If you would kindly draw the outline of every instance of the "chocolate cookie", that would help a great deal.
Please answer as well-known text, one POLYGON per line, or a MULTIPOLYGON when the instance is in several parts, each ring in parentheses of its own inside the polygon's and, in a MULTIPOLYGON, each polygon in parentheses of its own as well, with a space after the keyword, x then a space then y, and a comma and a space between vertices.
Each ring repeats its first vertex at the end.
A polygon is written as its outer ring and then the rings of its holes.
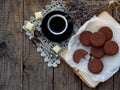
POLYGON ((88 47, 89 45, 90 47, 90 37, 92 34, 92 32, 88 31, 84 31, 80 34, 79 39, 80 41, 83 45, 88 47))
POLYGON ((100 47, 104 45, 106 40, 106 35, 104 33, 100 32, 96 32, 92 34, 90 38, 90 42, 92 46, 96 47, 100 47))
POLYGON ((96 58, 102 58, 104 55, 104 51, 103 47, 97 47, 99 48, 95 47, 92 46, 91 49, 91 55, 96 58))
POLYGON ((96 74, 100 73, 103 69, 103 62, 101 60, 94 58, 92 59, 90 59, 88 65, 88 70, 93 73, 96 74))
POLYGON ((73 60, 77 63, 79 63, 80 59, 86 55, 88 53, 86 51, 82 49, 80 49, 76 50, 73 54, 73 60))
POLYGON ((99 29, 99 31, 104 33, 106 35, 106 39, 107 41, 111 39, 113 37, 113 33, 111 29, 108 27, 103 27, 99 29))
POLYGON ((117 43, 113 41, 107 41, 104 46, 105 55, 106 54, 110 56, 112 56, 118 53, 119 49, 119 47, 117 43))

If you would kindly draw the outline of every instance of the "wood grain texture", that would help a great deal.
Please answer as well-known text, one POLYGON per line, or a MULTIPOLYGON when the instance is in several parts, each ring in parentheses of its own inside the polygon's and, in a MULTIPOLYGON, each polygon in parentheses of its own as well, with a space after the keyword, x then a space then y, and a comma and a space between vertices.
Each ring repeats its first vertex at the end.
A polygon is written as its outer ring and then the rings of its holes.
POLYGON ((114 76, 114 86, 113 84, 114 88, 113 86, 114 90, 120 90, 120 69, 114 76))
POLYGON ((23 9, 22 11, 23 0, 0 0, 0 7, 1 5, 0 10, 2 10, 2 12, 0 14, 0 21, 3 22, 22 22, 23 18, 22 20, 22 15, 23 11, 22 13, 23 9))
POLYGON ((62 62, 61 61, 61 65, 57 68, 54 69, 54 84, 53 82, 54 86, 54 90, 82 90, 81 81, 78 76, 76 76, 68 66, 68 65, 62 62))
POLYGON ((0 56, 1 54, 0 61, 0 73, 0 90, 22 90, 22 69, 23 51, 23 36, 20 31, 22 26, 23 18, 22 19, 23 10, 21 9, 23 5, 23 0, 0 0, 0 11, 1 9, 0 16, 0 43, 4 42, 4 45, 0 47, 0 56), (5 46, 4 48, 2 47, 5 46))

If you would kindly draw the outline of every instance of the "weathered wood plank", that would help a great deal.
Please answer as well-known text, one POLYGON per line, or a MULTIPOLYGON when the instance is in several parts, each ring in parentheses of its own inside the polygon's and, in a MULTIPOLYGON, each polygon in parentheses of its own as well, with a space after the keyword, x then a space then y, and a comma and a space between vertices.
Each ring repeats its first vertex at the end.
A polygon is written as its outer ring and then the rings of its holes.
POLYGON ((0 21, 3 22, 22 22, 22 6, 23 0, 0 0, 0 10, 3 12, 0 12, 0 21))
POLYGON ((65 63, 61 62, 61 65, 57 68, 54 69, 54 90, 82 90, 81 87, 82 87, 81 84, 81 80, 80 80, 78 76, 77 78, 77 74, 76 76, 65 63))
MULTIPOLYGON (((10 87, 17 88, 16 85, 17 83, 17 86, 21 88, 21 89, 18 90, 21 90, 22 89, 22 85, 21 87, 22 83, 22 51, 23 45, 21 44, 23 44, 22 40, 22 36, 19 32, 19 34, 16 34, 8 31, 10 30, 7 29, 14 30, 14 26, 16 25, 15 23, 11 23, 12 26, 8 28, 4 28, 6 27, 2 28, 4 27, 0 26, 0 31, 3 33, 0 33, 1 38, 2 36, 1 42, 5 42, 7 46, 6 49, 5 56, 3 56, 4 58, 4 62, 8 63, 9 67, 8 66, 3 66, 7 68, 8 67, 9 69, 5 74, 4 72, 5 76, 7 72, 8 76, 9 74, 8 78, 9 76, 9 80, 5 82, 9 82, 9 86, 5 86, 9 88, 10 87)), ((19 23, 20 26, 23 26, 21 25, 23 24, 19 23)), ((7 23, 3 23, 1 24, 5 24, 7 23)), ((6 90, 10 90, 12 89, 8 89, 6 90)), ((3 53, 2 51, 1 55, 3 53)), ((21 28, 16 28, 19 29, 21 28)), ((7 25, 5 26, 7 27, 7 25)))
MULTIPOLYGON (((26 90, 53 90, 53 83, 52 85, 53 79, 53 70, 52 68, 48 68, 47 64, 44 63, 43 59, 40 55, 40 54, 36 52, 36 49, 28 39, 28 37, 25 37, 25 41, 23 42, 25 42, 24 53, 25 57, 24 55, 24 66, 25 66, 24 70, 24 74, 23 89, 26 90)), ((30 16, 34 16, 34 12, 42 10, 41 9, 43 4, 48 4, 46 3, 51 1, 46 0, 48 1, 42 0, 24 0, 24 20, 29 20, 30 16)))
MULTIPOLYGON (((5 42, 7 46, 6 49, 5 56, 2 57, 2 58, 4 57, 4 62, 9 63, 5 66, 4 66, 6 69, 9 68, 3 75, 8 75, 5 77, 10 78, 6 81, 4 82, 8 83, 8 86, 4 87, 7 88, 4 90, 14 90, 18 88, 18 90, 22 90, 22 57, 23 59, 22 55, 23 57, 22 52, 23 44, 22 37, 21 33, 17 34, 8 31, 10 30, 7 29, 14 30, 14 26, 16 25, 15 23, 11 23, 11 27, 7 28, 0 28, 1 32, 2 30, 6 30, 2 32, 4 33, 1 33, 0 36, 4 38, 0 41, 3 42, 5 42), (8 65, 10 66, 7 66, 8 65)), ((22 26, 21 22, 19 25, 22 26)), ((19 29, 20 31, 20 28, 16 28, 19 29)), ((5 22, 4 24, 6 24, 5 22)))
POLYGON ((23 5, 23 0, 0 0, 0 11, 1 9, 0 16, 0 43, 4 42, 4 45, 0 47, 0 54, 1 55, 0 60, 0 69, 1 67, 0 74, 0 90, 22 90, 22 66, 23 52, 22 54, 23 46, 23 36, 20 32, 22 25, 22 21, 23 21, 22 17, 23 11, 22 7, 23 5), (1 47, 5 46, 6 44, 6 47, 4 48, 1 47))
POLYGON ((34 69, 32 65, 34 64, 31 65, 31 64, 25 66, 24 75, 24 77, 23 90, 53 90, 53 83, 52 85, 53 77, 53 70, 52 69, 47 67, 44 63, 39 63, 37 69, 36 70, 32 70, 34 69))
POLYGON ((120 90, 120 69, 114 76, 114 90, 120 90))

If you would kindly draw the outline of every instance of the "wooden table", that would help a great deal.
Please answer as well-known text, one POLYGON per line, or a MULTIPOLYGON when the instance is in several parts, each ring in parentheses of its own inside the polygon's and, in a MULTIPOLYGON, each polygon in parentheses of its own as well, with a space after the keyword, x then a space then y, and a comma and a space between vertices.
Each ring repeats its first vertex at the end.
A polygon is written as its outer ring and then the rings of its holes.
MULTIPOLYGON (((46 4, 50 4, 51 0, 0 0, 0 40, 1 44, 3 42, 8 46, 3 49, 7 49, 4 51, 5 55, 1 56, 0 59, 1 61, 5 62, 5 61, 9 62, 9 69, 10 71, 4 71, 4 73, 6 72, 10 75, 9 76, 5 76, 0 73, 0 90, 120 90, 120 71, 107 81, 103 83, 100 84, 97 88, 93 89, 91 89, 84 84, 66 65, 65 63, 61 62, 60 66, 56 68, 48 68, 47 64, 44 63, 43 59, 40 55, 40 54, 36 52, 36 49, 28 39, 24 32, 21 33, 22 27, 23 23, 24 25, 24 20, 29 20, 29 17, 33 15, 35 11, 40 11, 46 4), (9 79, 3 80, 1 79, 5 78, 4 79, 7 77, 9 79)), ((5 66, 1 66, 2 69, 5 66)), ((4 53, 2 52, 1 52, 0 54, 4 53)))

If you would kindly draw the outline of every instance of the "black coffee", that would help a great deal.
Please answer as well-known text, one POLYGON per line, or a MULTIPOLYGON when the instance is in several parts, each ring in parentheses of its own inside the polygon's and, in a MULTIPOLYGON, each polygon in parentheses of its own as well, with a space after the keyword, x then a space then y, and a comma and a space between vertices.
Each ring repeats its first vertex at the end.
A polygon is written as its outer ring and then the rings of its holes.
POLYGON ((66 24, 63 18, 59 17, 55 16, 57 17, 53 17, 50 21, 50 25, 49 23, 50 28, 53 32, 58 33, 62 32, 65 28, 66 24))

